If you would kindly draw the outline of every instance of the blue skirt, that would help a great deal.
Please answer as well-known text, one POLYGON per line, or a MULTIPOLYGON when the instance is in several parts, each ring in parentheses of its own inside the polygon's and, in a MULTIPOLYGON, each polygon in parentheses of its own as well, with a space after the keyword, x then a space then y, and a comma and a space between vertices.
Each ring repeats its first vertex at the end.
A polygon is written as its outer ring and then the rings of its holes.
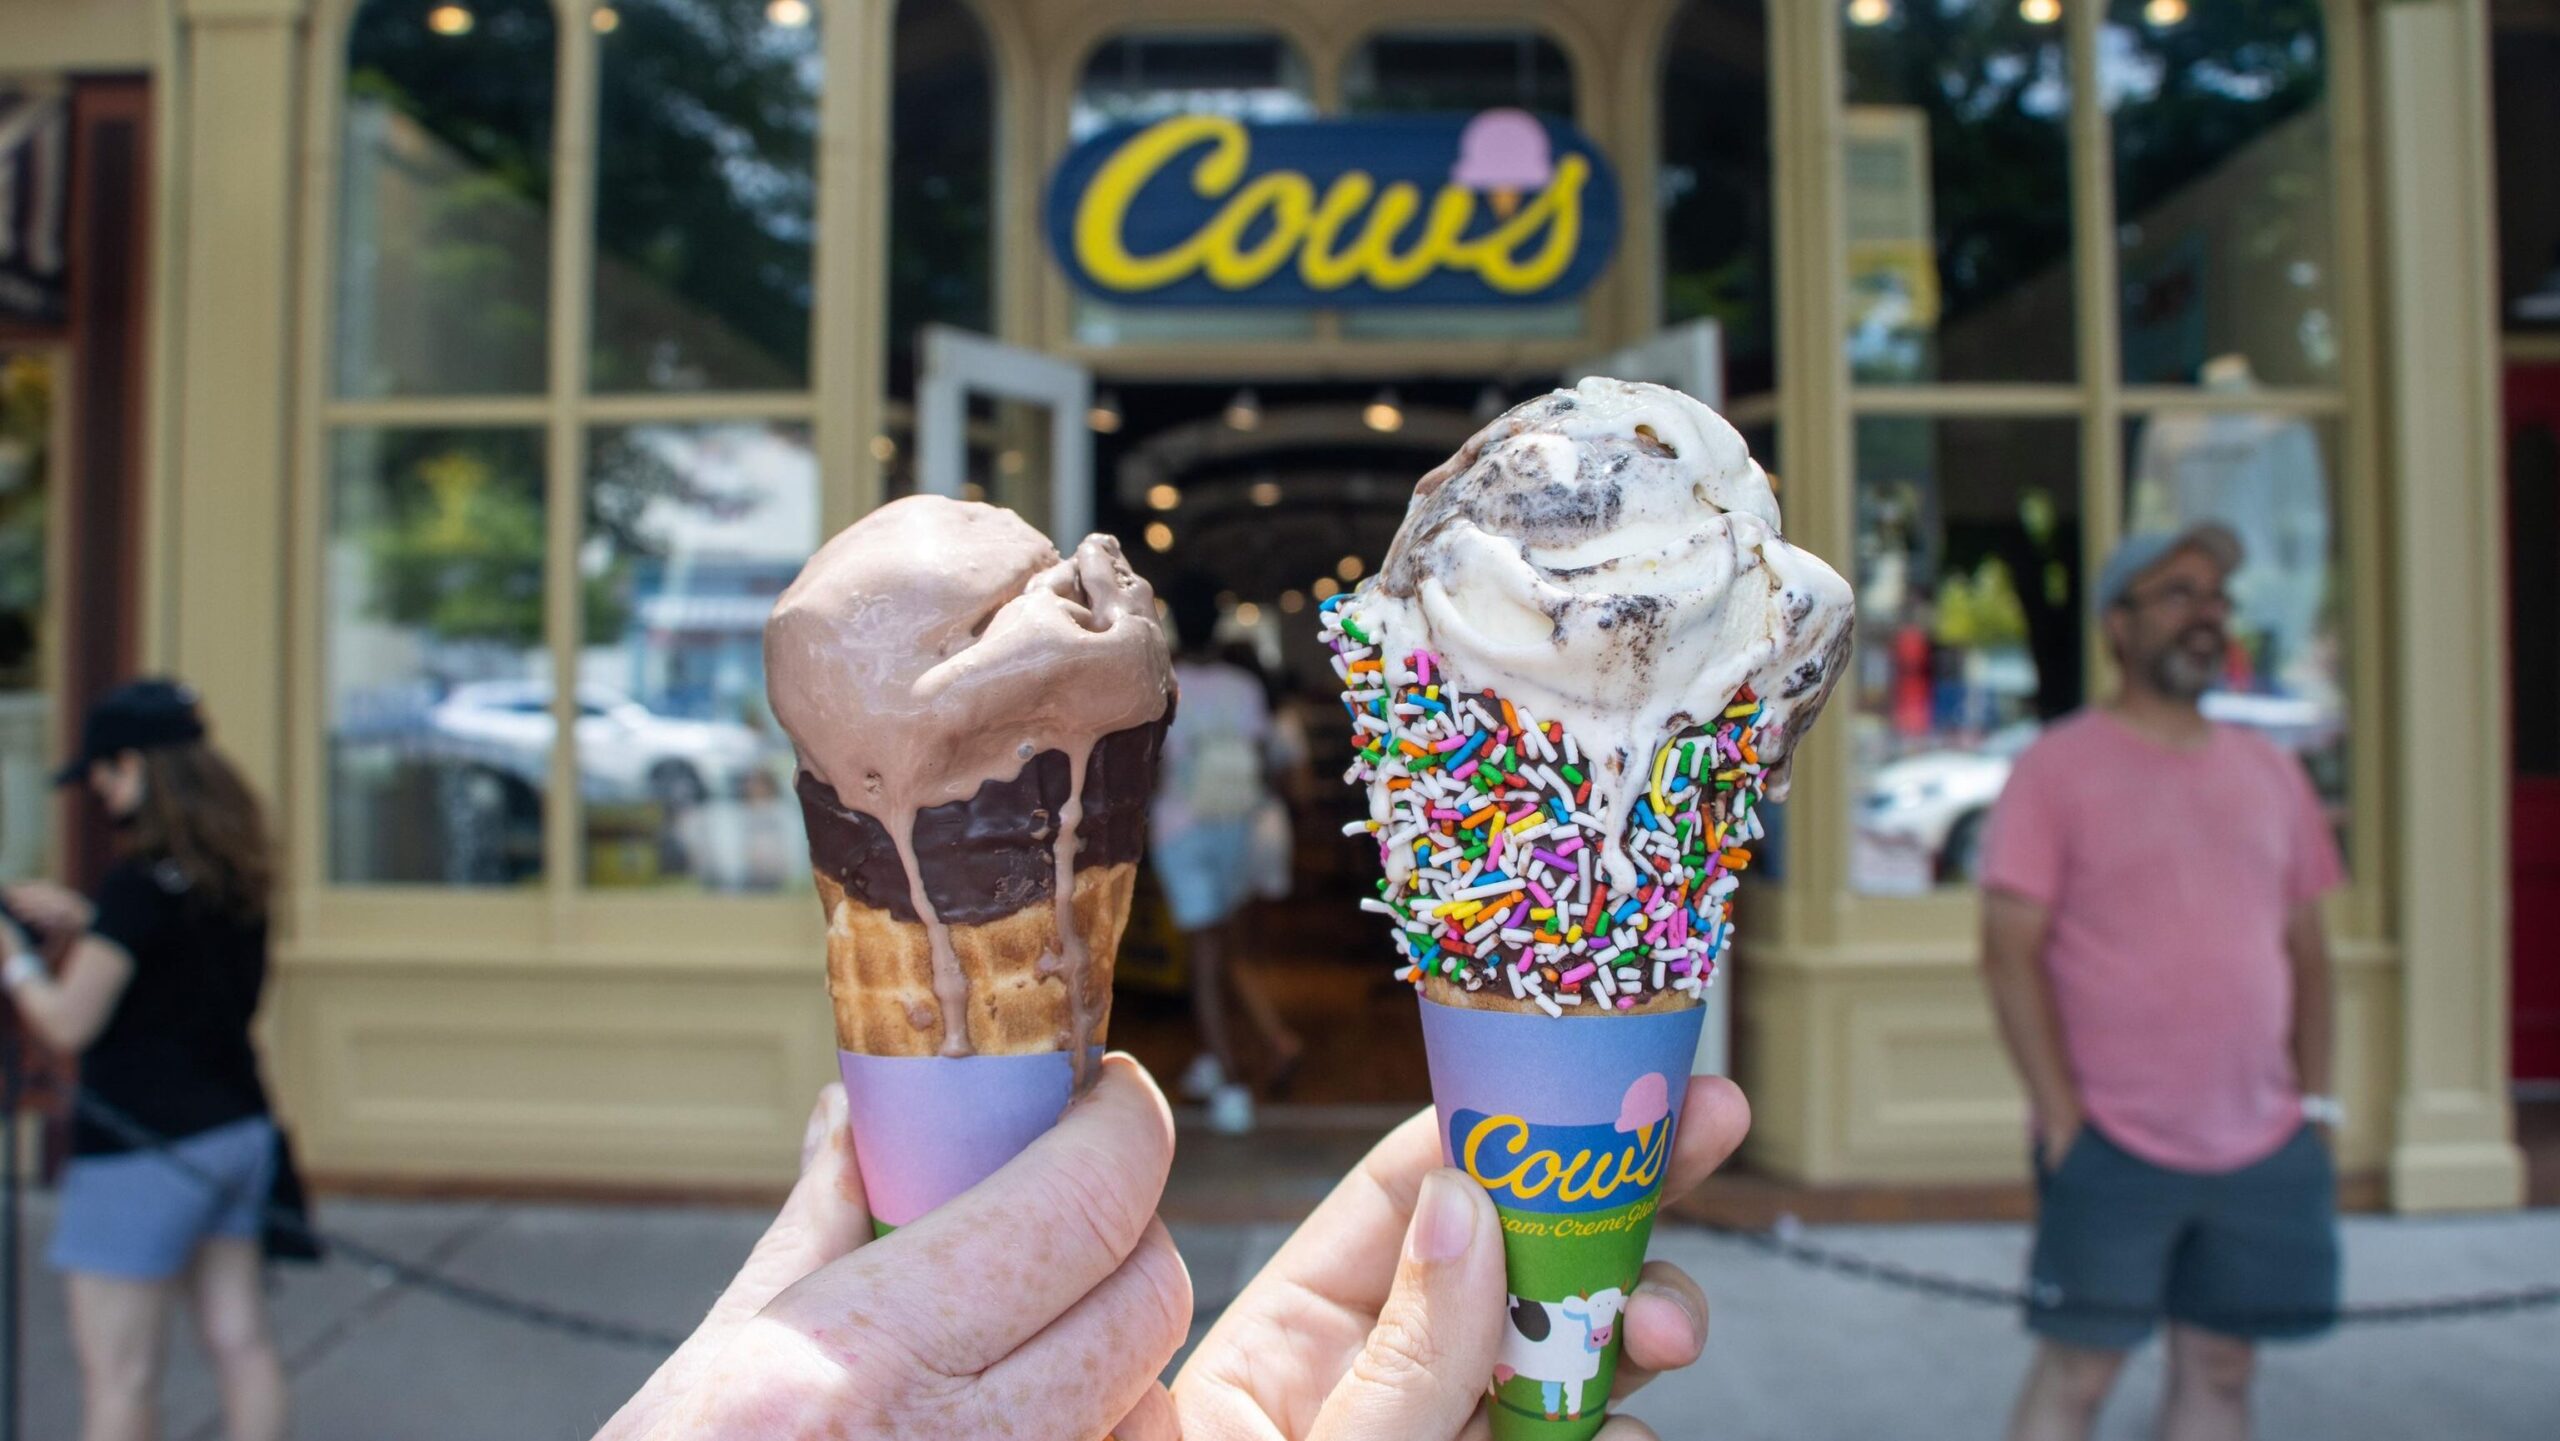
POLYGON ((169 1280, 185 1270, 203 1240, 220 1237, 256 1240, 273 1178, 276 1130, 270 1119, 259 1115, 176 1141, 169 1150, 186 1163, 182 1169, 169 1154, 145 1151, 73 1159, 61 1177, 57 1223, 47 1259, 56 1270, 148 1281, 169 1280))

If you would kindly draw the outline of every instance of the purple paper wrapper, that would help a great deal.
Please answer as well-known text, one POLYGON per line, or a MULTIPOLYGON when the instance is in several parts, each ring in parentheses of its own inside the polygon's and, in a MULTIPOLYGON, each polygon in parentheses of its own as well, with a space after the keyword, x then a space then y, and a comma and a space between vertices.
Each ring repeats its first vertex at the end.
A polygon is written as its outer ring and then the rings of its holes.
POLYGON ((1503 1221, 1509 1307, 1490 1408, 1495 1441, 1582 1441, 1599 1431, 1622 1342, 1617 1322, 1641 1270, 1705 1014, 1704 1007, 1644 1014, 1556 1019, 1543 1015, 1461 1009, 1423 999, 1421 1013, 1444 1156, 1487 1188, 1503 1221))
MULTIPOLYGON (((876 1229, 883 1232, 909 1223, 989 1177, 1055 1124, 1072 1095, 1073 1069, 1068 1052, 961 1057, 879 1057, 839 1051, 854 1149, 876 1229)), ((1089 1054, 1098 1066, 1103 1050, 1097 1045, 1089 1054)))

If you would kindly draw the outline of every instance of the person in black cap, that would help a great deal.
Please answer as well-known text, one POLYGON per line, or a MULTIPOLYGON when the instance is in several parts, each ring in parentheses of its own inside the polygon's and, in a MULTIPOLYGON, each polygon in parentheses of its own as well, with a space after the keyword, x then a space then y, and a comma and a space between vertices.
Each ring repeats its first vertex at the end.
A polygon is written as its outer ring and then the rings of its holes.
POLYGON ((123 834, 122 854, 103 879, 96 902, 44 882, 7 887, 4 900, 23 924, 0 920, 0 984, 38 1038, 81 1057, 81 1090, 169 1143, 164 1156, 81 1110, 48 1258, 67 1278, 73 1339, 82 1369, 84 1441, 140 1441, 157 1435, 156 1405, 171 1303, 184 1296, 215 1364, 231 1441, 283 1441, 287 1390, 263 1303, 261 1223, 280 1153, 249 1031, 266 975, 274 860, 258 803, 236 770, 210 743, 194 693, 172 681, 146 678, 111 691, 86 716, 79 753, 56 775, 58 785, 88 784, 123 834), (69 957, 58 977, 42 960, 38 947, 69 957))

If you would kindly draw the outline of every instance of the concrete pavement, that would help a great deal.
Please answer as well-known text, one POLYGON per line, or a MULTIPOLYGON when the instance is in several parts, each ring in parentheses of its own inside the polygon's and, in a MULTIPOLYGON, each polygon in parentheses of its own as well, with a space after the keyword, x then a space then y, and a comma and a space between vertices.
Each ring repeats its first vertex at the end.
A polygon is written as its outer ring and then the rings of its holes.
MULTIPOLYGON (((1694 1229, 1665 1225, 1654 1250, 1703 1278, 1714 1302, 1713 1343, 1699 1368, 1659 1383, 1631 1408, 1667 1438, 1951 1438, 1996 1436, 2027 1351, 2014 1319, 1805 1270, 1694 1229)), ((295 1379, 299 1441, 583 1441, 660 1359, 477 1315, 342 1264, 284 1272, 275 1298, 284 1349, 295 1379)), ((323 1200, 323 1224, 405 1257, 436 1262, 459 1278, 616 1319, 676 1330, 688 1328, 761 1230, 762 1215, 733 1209, 323 1200)), ((2497 1319, 2359 1330, 2269 1355, 2260 1396, 2263 1437, 2347 1440, 2548 1438, 2560 1412, 2560 1312, 2497 1319)), ((2350 1219, 2347 1292, 2356 1301, 2412 1297, 2560 1280, 2560 1211, 2457 1220, 2350 1219)), ((1894 1260, 1995 1282, 2018 1275, 2024 1232, 2013 1225, 1823 1228, 1808 1236, 1894 1260)), ((26 1321, 27 1438, 73 1438, 76 1396, 57 1280, 32 1269, 26 1321)), ((1202 1327, 1287 1234, 1283 1224, 1176 1225, 1194 1272, 1202 1327)), ((209 1378, 184 1335, 176 1343, 165 1434, 182 1441, 220 1438, 209 1378)), ((2160 1375, 2155 1347, 2139 1357, 2101 1429, 2106 1441, 2147 1437, 2160 1375)), ((31 1249, 39 1251, 49 1211, 34 1203, 31 1249)))

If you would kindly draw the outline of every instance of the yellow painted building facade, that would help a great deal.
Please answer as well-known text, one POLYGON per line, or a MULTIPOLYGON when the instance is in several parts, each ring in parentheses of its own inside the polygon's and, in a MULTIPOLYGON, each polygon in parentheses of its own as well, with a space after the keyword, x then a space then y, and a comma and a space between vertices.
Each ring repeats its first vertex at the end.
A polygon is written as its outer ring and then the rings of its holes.
MULTIPOLYGON (((721 1188, 777 1177, 830 1057, 814 907, 788 864, 720 873, 708 856, 753 853, 770 733, 588 693, 600 673, 637 695, 733 694, 738 623, 715 586, 676 606, 664 578, 688 553, 644 541, 705 452, 785 497, 718 553, 747 598, 778 562, 905 485, 915 387, 897 271, 901 87, 957 72, 986 93, 981 276, 969 328, 1085 368, 1114 396, 1203 379, 1327 402, 1318 389, 1526 383, 1648 339, 1685 313, 1725 320, 1727 410, 1777 460, 1790 534, 1899 607, 1861 616, 1872 658, 1799 762, 1784 874, 1748 902, 1733 1049, 1754 1103, 1757 1164, 1811 1184, 1984 1181, 2022 1174, 2022 1110, 1975 973, 1976 901, 1947 878, 1949 835, 1914 850, 1869 823, 1944 733, 1971 759, 2047 685, 2003 677, 2071 656, 2073 698, 2103 688, 2074 589, 2142 505, 2176 428, 2241 419, 2315 444, 2320 589, 2281 652, 2320 674, 2291 691, 2352 861, 2335 905, 2344 1158, 2409 1210, 2514 1206, 2523 1192, 2507 1083, 2507 753, 2488 13, 2483 0, 2330 0, 2310 51, 2279 34, 2252 43, 2317 59, 2317 102, 2160 199, 2128 144, 2160 79, 2124 55, 2188 8, 2073 0, 2001 8, 1988 76, 2017 128, 1969 130, 1908 94, 1930 35, 1893 4, 1636 0, 1276 0, 1251 12, 1198 0, 945 0, 975 38, 958 72, 889 0, 702 6, 794 33, 739 42, 792 80, 791 158, 739 154, 756 126, 706 99, 708 152, 795 221, 793 303, 728 293, 613 227, 669 225, 616 119, 648 77, 615 48, 684 6, 323 0, 0 0, 0 80, 118 72, 148 77, 155 129, 138 654, 201 684, 224 741, 278 807, 293 873, 268 1036, 272 1069, 311 1167, 339 1177, 721 1188), (1570 117, 1621 177, 1618 254, 1582 299, 1496 325, 1318 310, 1152 327, 1074 296, 1043 248, 1043 183, 1091 115, 1127 115, 1134 87, 1291 114, 1396 106, 1395 73, 1424 94, 1491 37, 1516 64, 1517 101, 1570 117), (397 311, 440 260, 402 250, 488 178, 437 149, 465 145, 349 80, 442 63, 371 24, 539 56, 537 98, 468 95, 471 126, 523 125, 547 161, 515 201, 470 211, 480 264, 465 289, 521 324, 464 335, 450 313, 397 311), (1753 281, 1678 254, 1690 152, 1665 117, 1716 77, 1746 77, 1759 184, 1753 281), (399 579, 435 575, 439 527, 522 530, 504 615, 438 610, 399 579), (462 683, 410 702, 442 746, 481 746, 482 792, 458 792, 379 716, 432 660, 462 683), (2273 301, 2231 229, 2250 204, 2279 204, 2315 237, 2273 301), (2257 357, 2249 389, 2207 383, 2189 353, 2257 357), (1980 256, 1948 248, 1955 205, 1981 218, 1980 256), (434 478, 472 474, 467 506, 434 478)), ((1416 403, 1415 432, 1466 428, 1416 403)))

